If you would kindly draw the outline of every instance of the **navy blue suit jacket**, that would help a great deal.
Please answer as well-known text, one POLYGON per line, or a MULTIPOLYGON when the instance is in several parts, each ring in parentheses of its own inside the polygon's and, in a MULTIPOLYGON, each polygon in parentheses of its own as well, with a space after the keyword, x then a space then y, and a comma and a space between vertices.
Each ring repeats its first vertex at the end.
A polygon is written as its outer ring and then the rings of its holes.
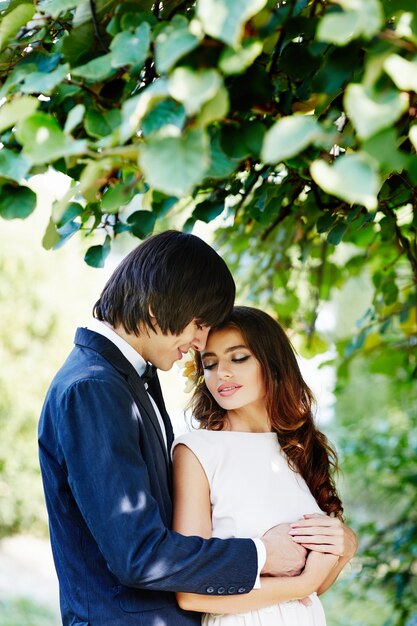
MULTIPOLYGON (((175 602, 174 591, 211 594, 244 593, 253 587, 257 570, 256 547, 248 539, 204 540, 198 537, 185 537, 171 530, 172 513, 171 464, 151 402, 139 375, 114 344, 106 338, 86 329, 78 329, 73 350, 53 381, 46 397, 39 424, 40 463, 49 518, 51 543, 60 586, 60 603, 64 626, 195 626, 200 623, 200 614, 182 611, 175 602)), ((158 379, 151 389, 165 422, 169 450, 173 439, 172 427, 164 406, 158 379)))

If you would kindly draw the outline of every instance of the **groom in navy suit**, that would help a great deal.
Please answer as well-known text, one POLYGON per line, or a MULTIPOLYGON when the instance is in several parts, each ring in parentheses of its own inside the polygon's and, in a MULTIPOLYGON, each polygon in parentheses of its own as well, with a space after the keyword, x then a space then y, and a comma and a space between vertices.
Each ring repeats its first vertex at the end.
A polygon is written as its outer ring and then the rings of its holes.
POLYGON ((172 513, 170 448, 173 440, 172 426, 165 408, 155 368, 167 370, 191 347, 204 349, 209 328, 227 318, 234 302, 234 282, 226 265, 211 247, 193 235, 169 231, 145 240, 123 260, 110 278, 94 308, 94 318, 89 327, 78 329, 73 350, 53 381, 46 397, 39 425, 40 462, 49 517, 51 543, 60 586, 60 605, 64 626, 193 626, 200 624, 200 614, 182 611, 176 603, 174 591, 210 594, 244 594, 252 589, 259 574, 288 575, 298 573, 305 563, 305 549, 293 542, 286 530, 274 529, 261 539, 208 539, 183 536, 170 530, 172 513))

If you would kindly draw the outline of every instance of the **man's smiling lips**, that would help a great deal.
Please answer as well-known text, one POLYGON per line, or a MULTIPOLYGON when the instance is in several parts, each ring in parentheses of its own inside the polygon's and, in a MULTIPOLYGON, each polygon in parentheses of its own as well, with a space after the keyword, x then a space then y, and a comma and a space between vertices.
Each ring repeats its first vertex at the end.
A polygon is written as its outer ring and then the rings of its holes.
POLYGON ((238 390, 241 388, 241 385, 236 384, 232 383, 223 383, 217 388, 217 392, 223 397, 231 396, 232 395, 238 390))

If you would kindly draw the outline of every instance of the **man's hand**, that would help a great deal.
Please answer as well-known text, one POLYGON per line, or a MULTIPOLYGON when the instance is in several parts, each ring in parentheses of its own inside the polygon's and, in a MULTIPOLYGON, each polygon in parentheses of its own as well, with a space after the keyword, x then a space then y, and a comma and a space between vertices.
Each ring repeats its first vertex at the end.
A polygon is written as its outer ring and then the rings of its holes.
POLYGON ((292 535, 294 541, 309 550, 313 550, 317 552, 327 553, 342 557, 345 562, 349 561, 354 555, 358 546, 357 538, 353 530, 345 525, 337 518, 330 517, 324 514, 313 514, 309 515, 304 515, 303 519, 291 524, 290 534, 292 535))
POLYGON ((261 538, 266 548, 267 555, 265 565, 261 572, 262 575, 275 576, 295 576, 300 574, 305 564, 307 552, 305 548, 295 542, 289 533, 290 529, 290 524, 279 524, 268 531, 261 538))

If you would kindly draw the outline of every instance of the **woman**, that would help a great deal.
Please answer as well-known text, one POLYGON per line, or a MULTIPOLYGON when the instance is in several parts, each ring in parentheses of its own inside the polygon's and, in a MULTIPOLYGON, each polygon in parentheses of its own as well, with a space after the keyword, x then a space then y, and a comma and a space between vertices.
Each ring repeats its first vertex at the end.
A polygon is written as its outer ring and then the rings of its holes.
POLYGON ((267 529, 281 523, 288 523, 293 539, 310 549, 305 568, 299 576, 287 578, 261 578, 261 588, 240 596, 238 590, 224 590, 225 596, 208 596, 193 594, 177 594, 181 608, 205 612, 202 623, 207 626, 325 626, 325 618, 318 594, 323 593, 334 581, 344 566, 352 557, 356 546, 350 546, 349 553, 339 557, 332 553, 333 536, 343 509, 332 478, 337 462, 335 453, 314 424, 312 414, 312 394, 302 377, 290 342, 279 324, 262 311, 246 307, 235 307, 231 318, 225 325, 210 332, 205 350, 197 357, 196 386, 192 402, 193 414, 201 429, 179 437, 174 444, 174 529, 183 534, 210 537, 261 537, 267 529), (311 539, 302 535, 304 522, 296 522, 309 517, 311 539), (329 525, 329 537, 322 536, 324 523, 329 525), (315 534, 314 523, 321 527, 315 534))

